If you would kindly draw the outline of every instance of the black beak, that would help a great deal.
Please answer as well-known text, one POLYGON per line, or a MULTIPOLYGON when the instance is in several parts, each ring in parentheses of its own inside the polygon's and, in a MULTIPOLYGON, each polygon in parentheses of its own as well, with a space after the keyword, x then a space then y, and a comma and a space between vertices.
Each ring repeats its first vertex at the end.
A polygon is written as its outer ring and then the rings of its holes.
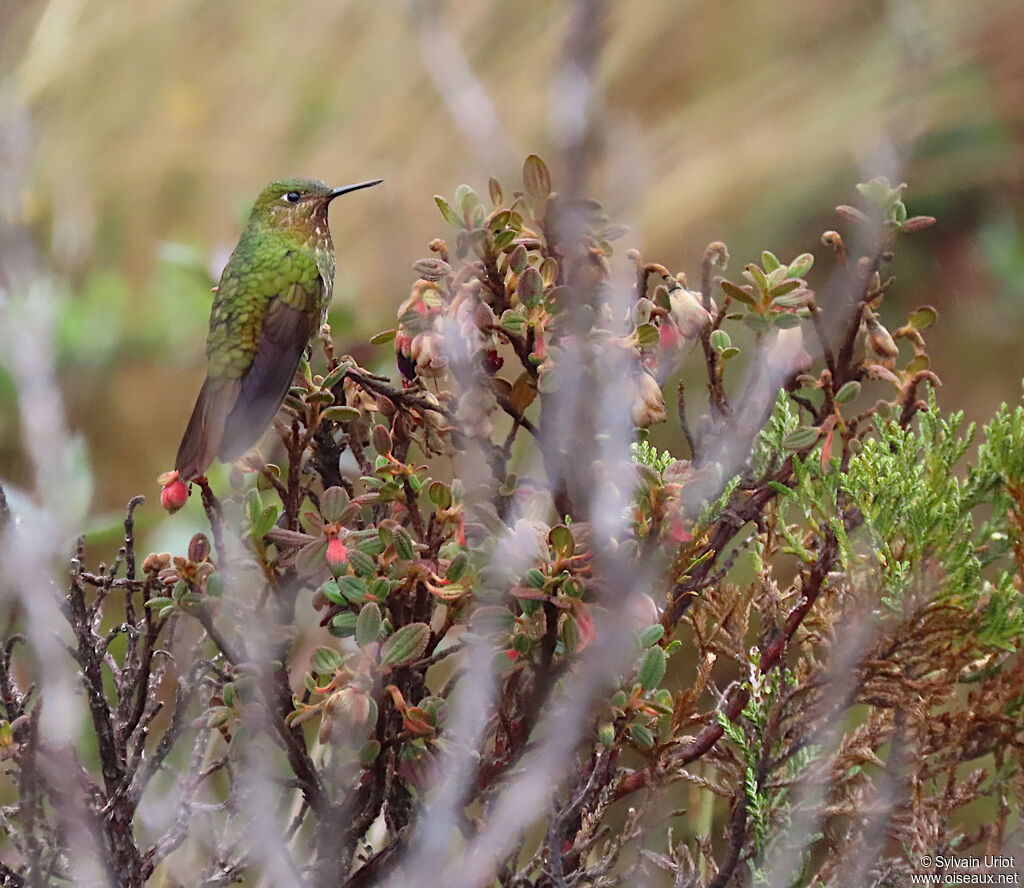
POLYGON ((380 179, 375 179, 334 189, 326 197, 327 203, 337 197, 351 192, 380 184, 384 180, 380 179))

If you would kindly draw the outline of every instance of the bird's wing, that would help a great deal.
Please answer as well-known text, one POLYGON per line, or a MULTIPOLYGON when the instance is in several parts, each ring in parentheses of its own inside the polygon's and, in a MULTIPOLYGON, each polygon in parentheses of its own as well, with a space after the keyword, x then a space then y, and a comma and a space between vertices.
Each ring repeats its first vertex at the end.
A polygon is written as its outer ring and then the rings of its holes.
MULTIPOLYGON (((269 425, 280 407, 291 385, 302 355, 312 334, 321 293, 308 291, 301 284, 294 284, 290 291, 272 299, 263 316, 261 333, 252 362, 241 378, 236 400, 226 417, 217 455, 226 462, 237 458, 254 445, 269 425)), ((322 283, 318 278, 314 289, 322 289, 322 283)))

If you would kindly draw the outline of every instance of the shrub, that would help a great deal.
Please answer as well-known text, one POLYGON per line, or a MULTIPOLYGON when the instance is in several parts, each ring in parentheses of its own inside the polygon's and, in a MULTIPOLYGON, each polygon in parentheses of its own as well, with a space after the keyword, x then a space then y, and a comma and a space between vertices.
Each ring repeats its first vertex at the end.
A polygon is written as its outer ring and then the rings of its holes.
MULTIPOLYGON (((696 284, 633 252, 614 258, 612 242, 623 235, 592 201, 558 196, 543 161, 531 155, 513 196, 492 179, 486 199, 465 185, 438 204, 451 236, 433 241, 394 328, 373 339, 396 348, 398 383, 336 355, 325 327, 322 371, 305 364, 275 430, 287 456, 276 466, 252 455, 234 466, 228 496, 197 481, 210 529, 178 556, 136 553, 134 499, 127 508, 124 545, 113 564, 89 570, 80 540, 66 588, 51 602, 67 623, 89 724, 82 734, 50 735, 15 633, 0 655, 0 738, 18 796, 3 812, 7 840, 0 885, 172 883, 526 885, 906 884, 940 855, 996 854, 1020 842, 1022 661, 1020 571, 1024 549, 1024 409, 1002 409, 986 428, 972 466, 963 466, 975 429, 938 409, 923 333, 937 318, 927 305, 885 326, 886 271, 897 239, 934 221, 908 215, 900 188, 878 179, 860 187, 864 208, 837 208, 854 235, 823 234, 831 265, 821 295, 810 284, 811 254, 784 261, 767 251, 730 281, 724 244, 708 246, 696 284), (651 445, 645 429, 668 420, 663 390, 685 361, 704 363, 706 395, 676 382, 675 399, 688 460, 651 445), (315 612, 325 633, 300 630, 315 612)), ((2 510, 8 544, 21 532, 2 510)))

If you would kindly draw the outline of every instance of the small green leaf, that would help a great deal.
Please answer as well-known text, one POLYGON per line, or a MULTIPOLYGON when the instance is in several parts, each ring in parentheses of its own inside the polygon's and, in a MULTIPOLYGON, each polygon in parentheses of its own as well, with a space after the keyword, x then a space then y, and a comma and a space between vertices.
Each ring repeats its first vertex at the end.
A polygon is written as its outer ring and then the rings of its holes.
POLYGON ((814 256, 809 253, 803 253, 797 257, 790 264, 788 270, 789 277, 794 278, 803 278, 809 271, 812 267, 814 262, 814 256))
POLYGON ((743 324, 756 333, 763 333, 770 329, 772 325, 772 320, 756 313, 750 312, 745 314, 742 319, 743 324))
POLYGON ((394 340, 397 334, 397 328, 393 328, 379 332, 371 337, 369 341, 371 345, 378 345, 385 344, 394 340))
POLYGON ((420 657, 425 650, 430 636, 430 627, 424 623, 413 623, 399 629, 386 640, 381 650, 381 666, 392 668, 408 664, 420 657))
POLYGON ((770 289, 767 277, 763 271, 755 264, 752 263, 747 265, 744 272, 744 276, 754 284, 760 292, 765 293, 770 289))
POLYGON ((781 308, 797 308, 809 305, 814 301, 814 292, 804 287, 802 287, 775 298, 772 303, 781 308))
POLYGON ((464 575, 469 565, 469 559, 466 552, 459 552, 451 561, 445 575, 447 580, 452 583, 457 583, 464 575))
POLYGON ((318 591, 326 597, 332 603, 341 605, 347 603, 338 586, 337 581, 332 579, 325 582, 319 587, 318 591))
POLYGON ((855 399, 860 392, 861 388, 861 383, 855 380, 850 380, 843 385, 835 395, 834 401, 839 404, 845 404, 850 402, 855 399))
POLYGON ((357 547, 360 552, 364 553, 374 560, 386 550, 386 544, 377 537, 373 537, 359 542, 357 547))
POLYGON ((930 368, 930 359, 928 355, 924 354, 917 354, 907 364, 905 369, 907 373, 913 374, 930 368))
POLYGON ((397 528, 394 532, 394 542, 396 551, 399 557, 405 560, 412 560, 415 556, 415 550, 411 539, 406 531, 402 528, 397 528))
POLYGON ((537 305, 543 294, 543 282, 539 272, 535 267, 529 266, 521 273, 517 286, 516 293, 521 303, 527 306, 537 305))
POLYGON ((365 579, 369 579, 375 576, 377 565, 373 558, 359 548, 355 548, 349 547, 347 558, 348 562, 357 576, 365 579))
POLYGON ((452 273, 452 266, 447 263, 443 259, 439 259, 435 256, 429 256, 425 259, 419 259, 413 266, 413 270, 417 272, 425 281, 439 281, 452 273))
POLYGON ((813 445, 817 441, 819 434, 819 429, 811 427, 804 427, 796 430, 785 436, 782 440, 782 447, 788 450, 802 450, 813 445))
POLYGON ((307 575, 315 574, 326 565, 327 540, 319 539, 302 546, 297 555, 295 565, 300 574, 307 575))
POLYGON ((536 589, 540 589, 544 587, 546 579, 542 571, 537 568, 531 568, 526 573, 524 578, 528 586, 536 589))
POLYGON ((332 389, 339 384, 352 368, 351 362, 343 362, 326 376, 321 387, 323 389, 332 389))
POLYGON ((493 245, 496 250, 503 250, 512 244, 518 233, 513 229, 507 228, 494 235, 493 240, 493 245))
POLYGON ((755 297, 745 289, 727 280, 724 279, 719 282, 722 289, 725 293, 733 299, 752 307, 756 306, 757 302, 755 297))
POLYGON ((550 172, 541 158, 535 154, 530 154, 524 163, 523 174, 524 187, 527 195, 533 199, 545 199, 551 192, 551 181, 550 172))
POLYGON ((367 597, 379 601, 384 601, 390 592, 391 588, 389 581, 383 578, 379 578, 370 582, 367 592, 367 597))
POLYGON ((660 647, 655 646, 650 648, 644 658, 639 674, 638 681, 645 690, 649 691, 659 686, 666 673, 667 662, 664 650, 660 647))
POLYGON ((355 631, 355 637, 357 644, 362 648, 378 640, 382 619, 381 611, 377 604, 370 602, 363 606, 358 616, 355 631))
POLYGON ((252 535, 254 539, 261 540, 275 525, 278 515, 278 507, 275 505, 268 505, 260 514, 257 519, 252 522, 252 535))
POLYGON ((527 320, 525 316, 517 312, 510 310, 506 310, 501 316, 501 325, 503 329, 514 335, 518 336, 522 334, 527 324, 527 320))
POLYGON ((360 417, 360 411, 356 408, 348 406, 332 406, 321 411, 320 416, 321 420, 337 422, 352 422, 360 417))
POLYGON ((649 749, 653 747, 654 743, 654 737, 650 730, 644 725, 637 723, 633 723, 629 729, 629 737, 636 745, 643 749, 649 749))
POLYGON ((314 653, 312 657, 312 667, 315 672, 322 675, 333 675, 340 667, 344 661, 340 653, 330 648, 324 647, 319 647, 314 653))
POLYGON ((452 501, 451 491, 448 486, 441 482, 435 481, 430 484, 428 488, 428 496, 431 502, 439 509, 446 509, 450 508, 452 501))
POLYGON ((488 188, 489 196, 493 205, 500 206, 503 201, 503 192, 500 184, 494 177, 490 177, 488 183, 488 188))
POLYGON ((572 556, 575 550, 575 542, 572 532, 564 525, 557 525, 551 529, 548 536, 549 542, 557 555, 561 558, 568 558, 572 556))
POLYGON ((935 308, 929 305, 925 305, 908 314, 908 322, 910 326, 919 331, 929 328, 937 321, 938 314, 935 308))
POLYGON ((728 333, 723 330, 719 329, 712 332, 710 336, 710 345, 716 352, 721 352, 731 346, 731 339, 728 333))
POLYGON ((777 329, 788 329, 796 327, 800 325, 801 321, 800 317, 794 313, 784 312, 777 312, 773 317, 772 322, 777 329))
POLYGON ((446 222, 456 228, 463 228, 463 220, 451 207, 447 201, 441 195, 435 195, 434 199, 446 222))
POLYGON ((337 585, 339 591, 346 601, 356 604, 362 603, 366 599, 367 585, 364 580, 354 576, 349 575, 338 578, 337 585))
POLYGON ((729 347, 721 350, 720 355, 723 361, 728 360, 736 356, 740 353, 740 349, 736 347, 729 347))
POLYGON ((664 627, 660 624, 652 624, 639 632, 639 640, 642 648, 647 648, 658 642, 664 636, 664 627))
POLYGON ((635 331, 637 342, 640 348, 651 348, 659 343, 660 335, 657 327, 650 323, 646 323, 638 326, 635 331))
POLYGON ((528 252, 526 248, 523 244, 518 244, 509 256, 509 268, 517 275, 521 274, 527 266, 528 258, 528 252))
POLYGON ((330 633, 339 637, 345 637, 353 635, 355 631, 357 620, 357 615, 351 611, 345 610, 335 615, 332 619, 330 626, 330 633))
POLYGON ((775 255, 768 251, 762 252, 762 265, 765 271, 766 272, 771 273, 780 267, 781 263, 775 255))
POLYGON ((455 195, 455 200, 466 215, 471 215, 473 211, 479 203, 479 199, 474 190, 467 184, 461 184, 456 188, 455 195))
POLYGON ((343 487, 333 486, 324 491, 320 499, 320 513, 327 522, 336 522, 340 520, 349 502, 349 495, 343 487))
POLYGON ((785 295, 797 289, 802 285, 800 281, 791 279, 787 279, 772 287, 770 294, 774 299, 785 295))
POLYGON ((487 226, 492 232, 496 234, 501 232, 507 225, 512 213, 508 210, 501 210, 492 214, 488 219, 487 226))

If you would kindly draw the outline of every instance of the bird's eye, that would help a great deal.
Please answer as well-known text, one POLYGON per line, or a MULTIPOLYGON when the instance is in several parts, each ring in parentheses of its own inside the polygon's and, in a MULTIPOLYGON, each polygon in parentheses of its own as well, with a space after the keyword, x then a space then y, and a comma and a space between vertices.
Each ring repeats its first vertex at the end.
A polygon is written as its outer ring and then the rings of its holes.
POLYGON ((294 204, 298 203, 301 197, 300 193, 297 191, 289 191, 284 195, 284 199, 288 202, 294 204))

